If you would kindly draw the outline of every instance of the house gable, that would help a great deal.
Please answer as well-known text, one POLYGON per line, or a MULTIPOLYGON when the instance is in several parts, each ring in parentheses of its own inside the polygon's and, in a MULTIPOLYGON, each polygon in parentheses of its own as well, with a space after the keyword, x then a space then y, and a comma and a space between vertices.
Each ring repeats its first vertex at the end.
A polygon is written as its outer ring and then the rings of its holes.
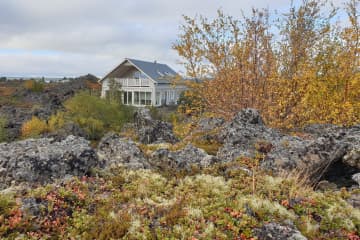
POLYGON ((100 82, 106 79, 106 78, 110 78, 114 77, 119 78, 126 77, 129 71, 135 68, 142 73, 142 78, 147 78, 151 80, 155 83, 162 84, 171 84, 171 80, 178 74, 173 70, 168 65, 154 62, 150 62, 132 59, 127 58, 119 65, 104 77, 100 81, 100 82))
POLYGON ((101 82, 109 78, 138 78, 149 79, 155 82, 153 79, 148 76, 140 69, 135 65, 132 63, 127 59, 125 59, 125 60, 110 72, 103 77, 99 82, 101 82), (139 73, 139 77, 136 77, 135 74, 137 72, 139 73))

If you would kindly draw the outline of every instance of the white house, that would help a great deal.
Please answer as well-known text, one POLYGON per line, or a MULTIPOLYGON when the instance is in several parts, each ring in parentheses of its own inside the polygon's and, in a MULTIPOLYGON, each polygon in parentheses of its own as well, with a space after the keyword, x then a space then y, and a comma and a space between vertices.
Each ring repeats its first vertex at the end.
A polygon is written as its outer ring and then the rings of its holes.
POLYGON ((180 93, 187 88, 183 85, 174 85, 173 80, 178 76, 176 72, 167 65, 154 62, 150 62, 126 58, 122 63, 100 80, 102 87, 101 96, 105 97, 113 84, 108 84, 114 81, 121 86, 122 98, 123 103, 127 105, 139 106, 146 106, 150 105, 153 106, 172 105, 177 103, 180 93))

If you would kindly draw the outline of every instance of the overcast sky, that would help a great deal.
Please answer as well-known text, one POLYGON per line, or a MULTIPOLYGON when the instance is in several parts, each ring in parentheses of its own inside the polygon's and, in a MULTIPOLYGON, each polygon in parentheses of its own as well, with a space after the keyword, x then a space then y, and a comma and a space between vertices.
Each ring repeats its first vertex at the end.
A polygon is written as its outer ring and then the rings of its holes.
MULTIPOLYGON (((217 9, 222 8, 224 12, 239 17, 241 11, 248 12, 253 7, 284 11, 289 8, 290 0, 182 0, 178 1, 160 0, 42 0, 0 0, 0 76, 76 76, 91 73, 98 76, 102 76, 125 58, 135 58, 166 63, 178 71, 183 68, 178 64, 179 58, 176 53, 170 47, 177 37, 179 26, 182 21, 182 14, 193 16, 200 14, 210 17, 215 16, 217 9)), ((337 0, 335 4, 339 4, 342 0, 337 0)))

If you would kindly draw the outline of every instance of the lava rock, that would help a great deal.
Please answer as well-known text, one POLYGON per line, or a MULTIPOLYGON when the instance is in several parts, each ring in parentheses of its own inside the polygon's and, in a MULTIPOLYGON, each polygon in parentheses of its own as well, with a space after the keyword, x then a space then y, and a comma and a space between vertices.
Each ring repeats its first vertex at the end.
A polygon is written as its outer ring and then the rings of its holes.
POLYGON ((306 240, 307 238, 300 233, 294 226, 290 225, 281 225, 277 223, 271 222, 273 223, 268 223, 264 225, 261 229, 256 229, 256 234, 259 240, 306 240))
POLYGON ((140 142, 146 144, 166 142, 171 143, 175 143, 179 141, 175 136, 173 132, 173 128, 172 124, 163 121, 157 120, 152 119, 150 113, 150 109, 140 109, 134 113, 134 123, 135 129, 139 137, 140 142))
POLYGON ((354 180, 360 187, 360 173, 355 173, 357 174, 352 175, 352 180, 354 180))
MULTIPOLYGON (((216 156, 223 161, 231 161, 241 157, 248 157, 253 158, 259 153, 263 154, 263 159, 260 166, 265 170, 270 171, 276 174, 285 171, 300 170, 304 176, 308 176, 311 181, 316 182, 320 181, 330 168, 334 164, 340 161, 352 169, 345 178, 351 179, 354 169, 360 169, 359 145, 360 141, 360 126, 355 126, 350 128, 346 128, 332 125, 319 125, 308 126, 305 131, 310 137, 304 138, 283 134, 266 126, 258 111, 254 109, 244 109, 234 116, 233 120, 223 126, 218 138, 223 144, 216 156)), ((338 172, 343 174, 343 170, 338 172)))
POLYGON ((238 158, 242 156, 247 157, 254 157, 257 151, 256 147, 257 143, 262 143, 267 142, 273 144, 274 141, 279 141, 282 136, 279 132, 266 127, 258 111, 254 109, 244 109, 234 116, 233 120, 226 124, 225 124, 220 133, 218 138, 221 143, 223 143, 223 147, 220 148, 217 155, 218 158, 224 161, 231 161, 238 158))
POLYGON ((99 159, 103 166, 108 167, 116 166, 121 165, 127 168, 132 169, 145 169, 150 168, 149 164, 143 153, 136 144, 136 143, 129 139, 125 138, 121 138, 118 134, 112 133, 107 133, 101 140, 98 146, 97 151, 97 155, 99 159))
POLYGON ((354 192, 353 192, 347 200, 347 202, 353 206, 355 208, 356 208, 360 209, 360 193, 354 192))
POLYGON ((167 149, 159 149, 152 153, 150 160, 151 165, 156 168, 167 168, 167 169, 171 168, 175 170, 179 170, 183 169, 189 171, 190 171, 193 165, 200 168, 207 167, 219 161, 215 156, 213 156, 208 154, 202 149, 197 148, 190 144, 184 148, 180 150, 176 151, 171 151, 167 149))
POLYGON ((54 142, 52 138, 30 139, 16 142, 0 144, 0 189, 8 188, 13 183, 18 184, 18 183, 41 184, 49 183, 57 179, 63 178, 67 176, 82 176, 88 174, 91 169, 98 166, 98 159, 95 152, 90 146, 88 141, 81 137, 69 136, 64 140, 59 142, 54 142))
POLYGON ((222 118, 210 117, 208 118, 203 118, 199 120, 198 125, 198 130, 205 131, 209 131, 222 126, 225 124, 225 120, 222 118))

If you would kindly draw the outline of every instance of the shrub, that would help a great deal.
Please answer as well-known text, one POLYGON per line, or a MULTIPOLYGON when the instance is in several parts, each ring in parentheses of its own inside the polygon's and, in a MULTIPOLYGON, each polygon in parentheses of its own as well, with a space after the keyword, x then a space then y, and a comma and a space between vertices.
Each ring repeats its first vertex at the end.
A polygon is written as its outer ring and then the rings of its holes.
POLYGON ((91 139, 100 139, 104 133, 105 130, 104 123, 100 120, 92 118, 86 118, 80 117, 76 119, 76 121, 83 130, 88 134, 91 139))
POLYGON ((46 122, 34 116, 33 115, 32 119, 26 122, 22 125, 21 132, 21 136, 24 138, 34 137, 38 137, 40 134, 50 131, 46 122))
POLYGON ((54 131, 59 129, 63 127, 65 123, 65 113, 63 112, 58 112, 55 114, 51 115, 48 121, 48 129, 50 132, 54 132, 54 131))
POLYGON ((7 133, 5 128, 6 126, 6 121, 7 123, 6 119, 2 118, 0 118, 0 142, 3 142, 7 140, 7 133))
POLYGON ((28 90, 32 91, 33 92, 43 92, 45 83, 34 80, 26 80, 24 84, 24 87, 28 90))
POLYGON ((105 100, 100 98, 96 96, 92 96, 85 92, 83 92, 76 95, 70 99, 64 104, 70 119, 80 125, 87 133, 89 138, 93 140, 97 140, 107 131, 120 131, 124 123, 129 122, 132 118, 132 108, 121 104, 120 102, 110 101, 105 100))
POLYGON ((205 105, 204 101, 203 100, 200 96, 197 89, 198 85, 197 85, 191 84, 193 85, 189 85, 189 87, 193 87, 194 89, 185 91, 180 94, 178 102, 179 105, 178 110, 180 113, 184 113, 188 115, 195 115, 195 116, 199 115, 204 111, 205 105))

